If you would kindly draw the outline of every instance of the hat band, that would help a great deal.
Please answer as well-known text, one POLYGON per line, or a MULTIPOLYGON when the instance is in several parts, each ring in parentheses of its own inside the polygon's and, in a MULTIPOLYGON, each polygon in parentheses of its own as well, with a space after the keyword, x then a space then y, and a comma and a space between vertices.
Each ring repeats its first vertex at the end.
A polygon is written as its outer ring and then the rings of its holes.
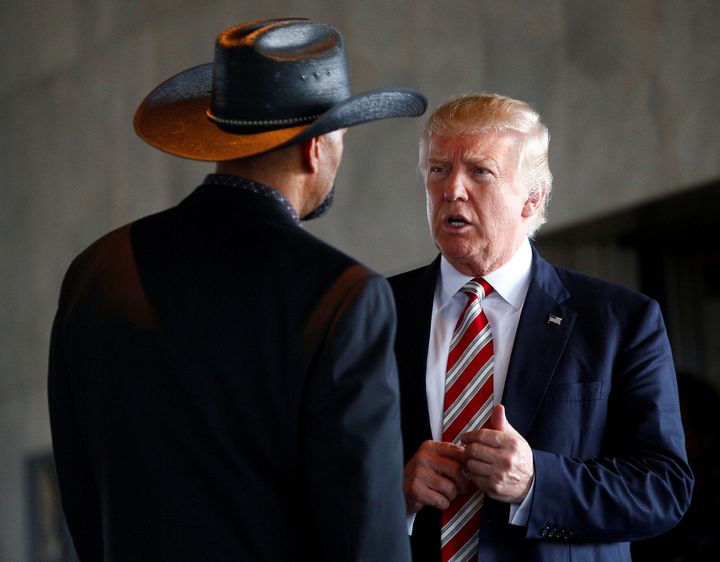
POLYGON ((265 120, 243 120, 229 119, 216 116, 208 109, 206 112, 209 119, 214 122, 220 125, 239 126, 288 126, 313 121, 320 117, 320 115, 316 115, 304 117, 298 117, 281 119, 265 120))

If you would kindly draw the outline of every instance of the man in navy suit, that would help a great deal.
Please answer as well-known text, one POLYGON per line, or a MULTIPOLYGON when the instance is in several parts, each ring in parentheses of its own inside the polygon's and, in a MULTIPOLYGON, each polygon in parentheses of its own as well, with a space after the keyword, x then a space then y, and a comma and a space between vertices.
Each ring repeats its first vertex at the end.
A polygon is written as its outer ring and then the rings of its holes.
MULTIPOLYGON (((404 488, 414 562, 441 561, 441 515, 457 497, 477 490, 485 493, 479 528, 475 528, 471 552, 451 560, 514 561, 630 561, 630 541, 657 535, 677 524, 688 507, 694 481, 687 463, 672 356, 658 303, 636 292, 554 266, 544 261, 528 240, 544 221, 552 180, 548 164, 549 133, 536 112, 525 103, 496 95, 467 95, 444 104, 428 119, 420 143, 420 169, 425 181, 429 226, 440 255, 431 265, 390 278, 398 313, 396 352, 400 374, 401 410, 405 459, 404 488), (482 302, 494 343, 493 406, 491 417, 482 428, 470 428, 454 443, 442 442, 445 373, 453 330, 468 297, 459 289, 474 277, 482 277, 492 289, 482 302)), ((443 543, 456 531, 443 530, 443 543)))

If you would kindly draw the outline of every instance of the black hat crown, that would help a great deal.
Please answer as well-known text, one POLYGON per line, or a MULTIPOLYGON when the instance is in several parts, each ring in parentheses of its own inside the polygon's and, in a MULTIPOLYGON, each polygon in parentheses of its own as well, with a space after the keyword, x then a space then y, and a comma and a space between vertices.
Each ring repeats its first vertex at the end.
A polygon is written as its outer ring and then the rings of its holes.
POLYGON ((246 133, 302 124, 316 119, 333 106, 349 97, 351 92, 342 36, 330 26, 306 20, 298 19, 293 21, 275 20, 240 25, 224 31, 216 41, 213 75, 212 106, 208 116, 226 130, 246 133))

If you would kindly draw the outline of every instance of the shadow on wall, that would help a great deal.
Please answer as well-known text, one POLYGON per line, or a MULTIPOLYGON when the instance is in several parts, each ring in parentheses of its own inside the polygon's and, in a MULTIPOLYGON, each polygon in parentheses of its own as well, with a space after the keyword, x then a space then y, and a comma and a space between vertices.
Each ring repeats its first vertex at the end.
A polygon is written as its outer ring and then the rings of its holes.
POLYGON ((32 456, 26 461, 28 498, 29 502, 29 562, 78 562, 78 561, 62 511, 52 452, 32 456))
POLYGON ((632 544, 633 562, 693 562, 715 559, 720 548, 720 426, 717 422, 717 414, 720 410, 720 395, 714 386, 702 379, 685 373, 677 373, 683 423, 689 461, 695 476, 695 487, 690 507, 684 518, 676 528, 655 538, 632 544))

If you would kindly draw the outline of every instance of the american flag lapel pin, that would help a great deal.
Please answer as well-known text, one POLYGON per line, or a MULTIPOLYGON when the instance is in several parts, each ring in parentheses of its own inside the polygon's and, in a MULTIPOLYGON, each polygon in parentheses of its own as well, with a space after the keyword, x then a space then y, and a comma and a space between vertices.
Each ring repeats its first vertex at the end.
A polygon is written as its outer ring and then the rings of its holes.
POLYGON ((547 324, 553 324, 559 326, 561 325, 563 318, 552 314, 549 314, 547 320, 547 324))

